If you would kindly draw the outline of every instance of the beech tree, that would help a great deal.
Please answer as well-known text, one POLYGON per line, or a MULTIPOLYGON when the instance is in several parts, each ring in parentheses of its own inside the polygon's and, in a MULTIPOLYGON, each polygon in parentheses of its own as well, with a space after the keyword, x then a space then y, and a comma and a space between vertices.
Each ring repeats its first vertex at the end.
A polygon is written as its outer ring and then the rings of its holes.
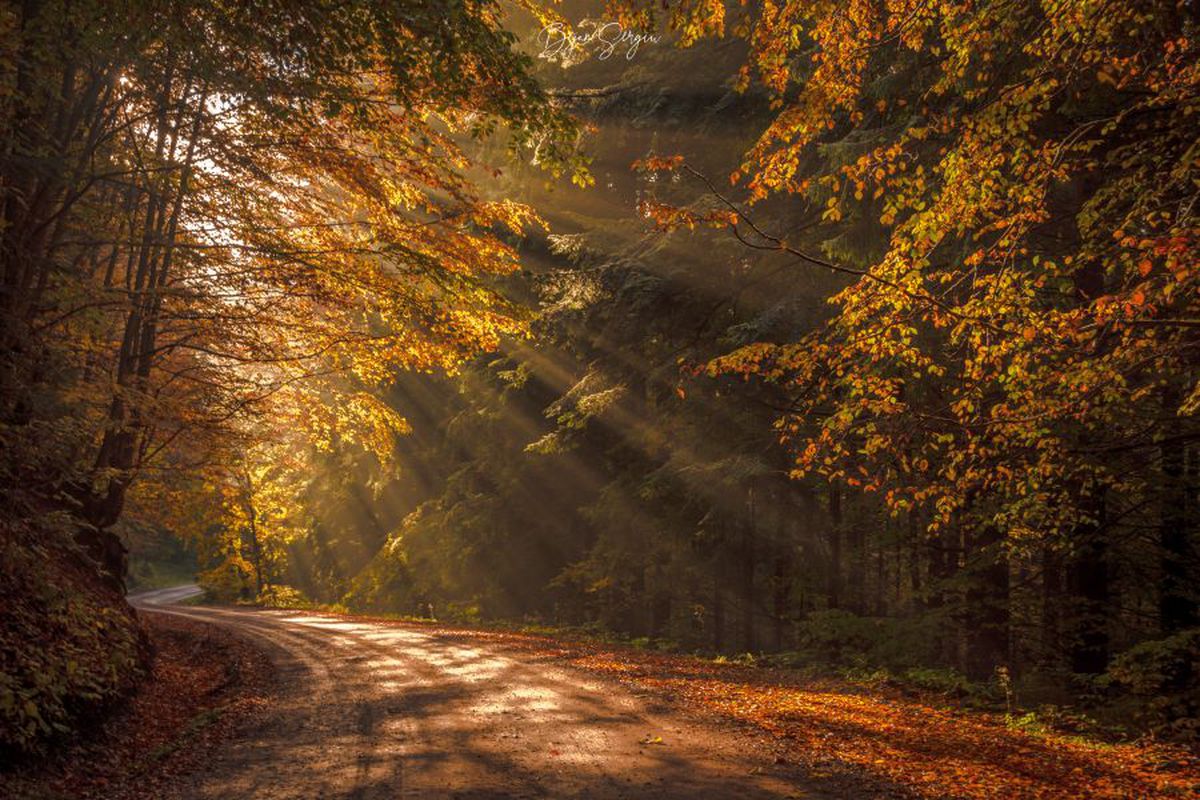
MULTIPOLYGON (((1194 564, 1195 514, 1183 500, 1180 465, 1196 439, 1196 142, 1197 82, 1194 8, 1172 2, 1129 3, 1117 8, 1091 3, 896 4, 773 3, 726 18, 722 3, 681 3, 670 14, 684 41, 729 31, 750 41, 751 54, 739 86, 762 85, 778 112, 725 184, 688 167, 683 156, 654 156, 640 165, 649 171, 680 170, 705 183, 719 202, 701 210, 650 197, 643 206, 665 229, 710 225, 726 228, 749 248, 777 253, 800 269, 830 270, 847 276, 830 323, 795 342, 757 342, 709 363, 708 372, 752 375, 787 386, 795 399, 777 427, 796 455, 794 475, 818 474, 881 495, 894 515, 919 514, 928 537, 952 547, 955 569, 969 569, 983 594, 967 593, 979 673, 1008 660, 1008 559, 1017 551, 1042 550, 1045 586, 1062 586, 1057 570, 1067 571, 1075 643, 1071 663, 1077 672, 1101 673, 1108 662, 1109 554, 1114 521, 1140 513, 1148 503, 1161 508, 1161 628, 1167 633, 1197 623, 1195 587, 1185 587, 1181 564, 1194 564), (765 225, 757 206, 778 195, 793 198, 830 241, 838 231, 877 232, 888 245, 874 257, 839 259, 821 240, 765 225)), ((642 22, 656 13, 652 5, 621 3, 616 10, 642 22)))
POLYGON ((403 427, 366 390, 392 380, 399 369, 451 368, 466 353, 495 346, 500 335, 520 330, 519 315, 480 279, 514 269, 516 253, 500 236, 537 222, 530 210, 512 202, 484 202, 470 184, 460 140, 505 125, 514 148, 536 147, 541 163, 584 180, 581 163, 569 153, 571 125, 531 80, 493 3, 122 3, 34 2, 6 12, 3 51, 3 357, 0 405, 11 484, 70 504, 82 525, 79 538, 113 581, 122 577, 122 548, 112 532, 131 484, 176 451, 202 463, 214 437, 246 437, 263 404, 287 396, 293 420, 320 439, 374 437, 403 427))

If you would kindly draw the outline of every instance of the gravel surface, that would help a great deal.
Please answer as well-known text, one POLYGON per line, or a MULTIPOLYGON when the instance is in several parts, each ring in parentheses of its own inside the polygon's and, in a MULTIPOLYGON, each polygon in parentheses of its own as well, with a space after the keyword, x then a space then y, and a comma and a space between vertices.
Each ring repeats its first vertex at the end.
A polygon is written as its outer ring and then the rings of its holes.
POLYGON ((414 625, 353 619, 307 612, 157 605, 181 598, 179 593, 149 593, 132 599, 141 612, 212 623, 262 646, 279 678, 267 713, 212 755, 204 767, 157 795, 179 798, 509 798, 813 798, 823 796, 805 783, 804 776, 736 726, 722 725, 610 681, 557 662, 553 656, 506 647, 502 642, 474 641, 414 625))

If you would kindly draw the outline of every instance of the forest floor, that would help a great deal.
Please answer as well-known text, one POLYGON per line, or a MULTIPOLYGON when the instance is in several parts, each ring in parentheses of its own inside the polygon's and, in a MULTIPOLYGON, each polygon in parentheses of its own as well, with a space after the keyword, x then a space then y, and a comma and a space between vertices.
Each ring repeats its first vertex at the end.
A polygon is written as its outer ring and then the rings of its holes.
POLYGON ((257 646, 219 627, 175 616, 153 615, 144 621, 154 652, 150 675, 130 697, 101 722, 84 729, 49 760, 26 764, 9 773, 0 773, 0 795, 9 800, 130 800, 162 796, 185 775, 195 772, 246 724, 267 709, 274 673, 270 661, 257 646))
POLYGON ((774 670, 535 635, 493 632, 303 611, 171 606, 143 615, 160 647, 154 678, 120 718, 108 724, 115 757, 93 776, 86 748, 58 761, 58 793, 25 796, 181 797, 190 798, 378 797, 819 798, 1181 798, 1200 794, 1200 757, 1183 750, 1145 743, 1105 744, 1011 728, 1002 717, 941 706, 933 699, 774 670), (270 659, 249 651, 251 641, 270 659))

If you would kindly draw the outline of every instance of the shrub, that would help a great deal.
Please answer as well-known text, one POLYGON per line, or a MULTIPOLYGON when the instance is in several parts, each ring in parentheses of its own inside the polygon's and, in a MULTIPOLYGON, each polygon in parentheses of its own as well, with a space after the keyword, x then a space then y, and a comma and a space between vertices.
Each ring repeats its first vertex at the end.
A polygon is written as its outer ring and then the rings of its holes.
POLYGON ((902 618, 862 617, 847 611, 831 609, 811 613, 798 627, 799 660, 837 666, 868 667, 884 667, 895 672, 937 662, 938 633, 943 624, 934 613, 902 618))
POLYGON ((923 690, 957 696, 968 696, 975 688, 963 674, 953 669, 913 668, 905 671, 901 678, 904 683, 923 690))
POLYGON ((284 609, 313 609, 318 606, 302 592, 293 587, 285 585, 271 585, 264 588, 256 599, 256 603, 260 605, 284 609))
POLYGON ((41 753, 50 738, 76 730, 82 718, 129 691, 142 673, 147 651, 134 615, 119 595, 100 586, 71 550, 31 546, 12 530, 0 530, 0 679, 0 761, 5 754, 41 753))
POLYGON ((253 588, 248 571, 236 559, 226 559, 214 568, 204 571, 197 576, 197 582, 206 592, 208 597, 213 600, 227 602, 250 599, 253 595, 253 588))
POLYGON ((833 665, 849 664, 861 666, 866 664, 868 652, 881 633, 879 620, 858 616, 849 612, 835 609, 812 612, 797 628, 799 650, 812 660, 824 662, 833 665))
POLYGON ((1169 637, 1139 644, 1114 659, 1105 677, 1106 682, 1120 688, 1139 701, 1139 716, 1156 732, 1194 740, 1200 733, 1200 628, 1192 628, 1169 637))

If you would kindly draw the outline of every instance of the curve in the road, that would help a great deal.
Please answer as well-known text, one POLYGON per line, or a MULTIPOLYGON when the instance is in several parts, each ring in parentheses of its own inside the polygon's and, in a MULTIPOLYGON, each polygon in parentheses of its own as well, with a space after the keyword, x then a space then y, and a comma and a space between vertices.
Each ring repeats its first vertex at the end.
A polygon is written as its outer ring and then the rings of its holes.
POLYGON ((305 612, 164 605, 187 595, 166 590, 130 598, 142 612, 175 614, 228 627, 263 644, 278 668, 280 689, 270 714, 226 749, 205 771, 178 787, 178 796, 190 800, 225 798, 503 798, 777 798, 818 797, 789 766, 776 764, 762 748, 748 747, 740 733, 655 703, 621 686, 530 653, 512 651, 494 643, 441 636, 417 626, 361 621, 305 612))

